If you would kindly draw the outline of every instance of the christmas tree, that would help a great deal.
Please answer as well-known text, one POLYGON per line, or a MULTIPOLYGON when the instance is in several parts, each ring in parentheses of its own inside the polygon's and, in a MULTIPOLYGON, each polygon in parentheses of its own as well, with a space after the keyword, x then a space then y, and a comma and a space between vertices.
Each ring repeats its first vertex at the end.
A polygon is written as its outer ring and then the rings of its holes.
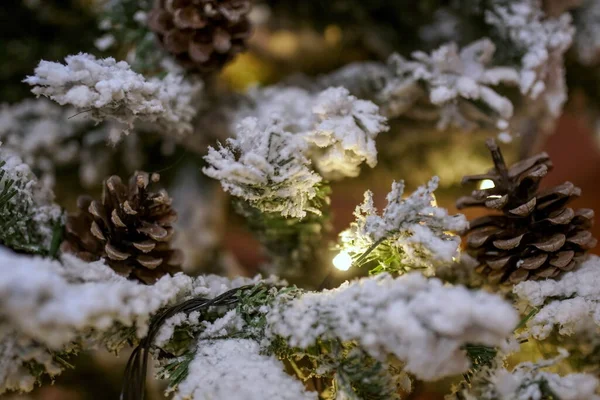
POLYGON ((578 141, 574 131, 560 152, 545 151, 570 114, 591 132, 600 119, 600 0, 273 1, 269 0, 25 0, 4 7, 6 45, 1 52, 0 176, 0 397, 51 398, 48 384, 54 382, 58 398, 237 400, 301 399, 600 400, 600 266, 594 234, 594 194, 582 191, 599 175, 587 172, 565 179, 559 174, 574 165, 592 172, 597 146, 591 133, 578 141))

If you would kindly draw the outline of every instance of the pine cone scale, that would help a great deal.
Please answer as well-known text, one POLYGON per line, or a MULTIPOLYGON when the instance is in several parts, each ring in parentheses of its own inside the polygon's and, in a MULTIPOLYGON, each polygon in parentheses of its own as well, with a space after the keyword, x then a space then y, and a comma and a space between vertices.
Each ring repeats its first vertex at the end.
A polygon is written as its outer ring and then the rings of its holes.
POLYGON ((562 248, 566 241, 566 235, 559 233, 557 233, 542 242, 532 243, 532 247, 533 246, 539 250, 547 252, 553 252, 558 250, 562 248))
POLYGON ((558 253, 557 253, 550 259, 549 264, 551 265, 562 269, 571 263, 576 253, 572 250, 568 250, 566 251, 562 251, 558 253))
POLYGON ((183 29, 199 29, 204 27, 207 25, 208 21, 202 17, 201 13, 197 9, 192 6, 187 6, 187 7, 176 9, 173 14, 173 22, 176 28, 183 29))
POLYGON ((123 261, 127 259, 131 256, 131 254, 119 251, 118 249, 107 243, 105 246, 105 251, 107 255, 111 260, 118 261, 123 261))
POLYGON ((520 235, 512 238, 500 240, 496 240, 492 242, 495 248, 502 250, 510 250, 515 248, 519 246, 523 237, 524 237, 524 233, 520 235))
POLYGON ((134 242, 133 245, 135 248, 143 252, 144 253, 148 253, 153 250, 156 246, 156 243, 152 241, 145 241, 143 242, 137 242, 139 243, 134 242))
POLYGON ((157 258, 147 255, 141 255, 136 257, 136 261, 146 268, 153 270, 157 268, 158 266, 162 264, 163 260, 162 258, 157 258))
POLYGON ((520 265, 519 264, 519 268, 523 268, 527 270, 536 270, 540 268, 545 263, 548 258, 548 254, 544 253, 543 253, 527 258, 523 259, 520 265))

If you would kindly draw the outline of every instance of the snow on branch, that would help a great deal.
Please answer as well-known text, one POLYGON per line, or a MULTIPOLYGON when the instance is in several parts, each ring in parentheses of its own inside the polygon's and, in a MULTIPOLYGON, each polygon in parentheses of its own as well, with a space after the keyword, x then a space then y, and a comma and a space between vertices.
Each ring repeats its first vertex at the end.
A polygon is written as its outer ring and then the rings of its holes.
POLYGON ((76 134, 86 128, 90 128, 90 123, 83 123, 78 119, 68 119, 77 112, 71 108, 65 109, 46 99, 28 99, 18 103, 10 105, 6 104, 0 105, 0 138, 4 147, 11 149, 18 153, 31 168, 37 171, 39 179, 51 187, 55 182, 55 166, 70 163, 79 156, 80 142, 75 138, 76 134))
POLYGON ((350 94, 346 88, 330 88, 317 95, 312 110, 317 120, 314 130, 307 132, 306 140, 313 145, 310 150, 310 155, 320 173, 328 179, 339 179, 345 177, 356 177, 360 172, 360 166, 364 161, 371 169, 377 165, 377 152, 375 144, 375 139, 379 133, 388 130, 385 117, 379 115, 379 108, 372 102, 358 99, 350 94))
POLYGON ((536 400, 550 399, 573 400, 600 400, 600 396, 596 394, 599 384, 598 378, 590 374, 574 373, 562 376, 541 370, 555 364, 569 354, 563 351, 562 355, 554 359, 541 361, 536 363, 524 362, 519 364, 510 372, 499 363, 493 368, 486 368, 480 371, 472 378, 468 388, 459 391, 455 394, 446 396, 446 400, 536 400))
MULTIPOLYGON (((516 312, 499 297, 482 292, 472 292, 463 287, 445 287, 441 281, 414 274, 396 279, 383 274, 377 277, 367 278, 324 293, 306 292, 296 288, 277 288, 272 285, 282 283, 269 280, 239 298, 237 307, 216 311, 209 316, 177 314, 165 322, 153 345, 165 349, 178 348, 191 361, 186 379, 176 387, 180 397, 193 396, 200 398, 209 391, 217 395, 235 382, 263 382, 259 385, 244 384, 240 398, 261 398, 258 388, 287 386, 299 398, 314 398, 313 394, 304 392, 301 385, 285 375, 275 356, 298 354, 321 341, 337 343, 364 355, 356 359, 347 359, 344 351, 324 357, 321 372, 334 373, 330 365, 344 365, 346 377, 360 379, 362 364, 377 373, 377 384, 391 384, 386 356, 395 356, 406 364, 406 370, 426 380, 463 372, 470 366, 463 347, 471 343, 500 347, 510 335, 517 322, 516 312), (176 335, 182 328, 194 338, 185 343, 176 335)), ((63 356, 82 347, 100 345, 116 351, 125 343, 145 336, 151 317, 164 307, 195 296, 213 298, 231 289, 262 281, 248 278, 230 279, 212 276, 192 278, 181 274, 163 277, 155 285, 145 286, 119 276, 101 262, 86 263, 67 254, 59 261, 15 254, 3 248, 0 252, 0 352, 12 361, 9 367, 0 369, 0 393, 9 390, 30 390, 38 377, 33 375, 30 368, 56 376, 64 366, 63 356)))
POLYGON ((187 134, 192 131, 191 121, 196 112, 192 104, 201 89, 201 84, 187 81, 180 76, 170 74, 162 79, 153 78, 148 80, 142 75, 134 72, 125 61, 118 62, 112 58, 98 59, 91 55, 81 53, 66 57, 64 64, 42 60, 35 70, 35 75, 26 78, 25 82, 33 86, 32 92, 38 96, 46 96, 61 105, 71 105, 83 112, 89 112, 92 118, 98 121, 113 119, 127 125, 125 132, 132 128, 136 120, 157 122, 165 129, 177 135, 187 134))
POLYGON ((404 60, 399 54, 393 61, 397 68, 396 72, 399 79, 423 83, 428 87, 429 99, 432 104, 441 106, 459 98, 483 101, 502 118, 507 119, 512 118, 513 110, 511 102, 506 98, 500 95, 489 86, 501 84, 515 84, 518 79, 515 69, 503 67, 487 67, 491 64, 495 49, 495 45, 488 39, 481 39, 459 50, 457 43, 451 43, 441 46, 430 54, 418 51, 412 54, 413 61, 404 60))
POLYGON ((379 360, 385 360, 388 355, 395 356, 404 363, 407 371, 424 380, 432 380, 466 371, 470 364, 462 346, 472 343, 494 346, 502 346, 518 322, 517 314, 510 305, 497 296, 483 292, 472 292, 463 287, 446 287, 437 279, 427 279, 420 274, 416 273, 394 279, 385 274, 345 284, 338 289, 317 293, 307 293, 297 298, 289 299, 282 295, 271 312, 267 314, 267 337, 283 337, 291 347, 308 348, 318 340, 331 340, 354 341, 369 354, 379 360))
POLYGON ((437 263, 450 263, 458 253, 460 238, 454 234, 468 227, 466 219, 462 214, 449 215, 446 209, 437 207, 433 193, 438 184, 438 178, 434 177, 426 186, 422 186, 404 200, 404 185, 402 181, 393 183, 391 192, 387 196, 387 205, 379 216, 373 202, 373 195, 369 190, 365 194, 365 200, 355 211, 356 221, 351 224, 350 228, 340 233, 340 247, 350 255, 358 264, 374 262, 378 271, 402 272, 414 268, 431 268, 437 263))
POLYGON ((222 340, 200 340, 194 358, 190 364, 187 377, 179 384, 174 399, 181 400, 185 399, 242 400, 279 399, 286 400, 318 399, 317 393, 306 391, 302 383, 285 372, 283 364, 273 355, 264 355, 259 344, 254 341, 246 339, 226 339, 222 340))
POLYGON ((49 375, 57 375, 64 366, 59 362, 61 354, 66 353, 83 345, 104 346, 116 352, 126 341, 145 336, 151 317, 161 308, 190 296, 215 297, 227 290, 258 281, 245 278, 231 280, 222 277, 208 276, 193 278, 180 274, 164 277, 152 286, 141 285, 118 275, 101 261, 88 263, 69 255, 64 255, 61 262, 43 258, 18 255, 2 248, 0 252, 0 356, 0 366, 8 359, 11 363, 9 368, 0 368, 0 393, 9 390, 31 391, 36 378, 27 366, 39 367, 49 375))
POLYGON ((284 130, 293 133, 298 134, 309 131, 314 126, 314 118, 312 114, 312 106, 315 95, 307 90, 297 87, 291 87, 275 85, 267 88, 254 88, 248 91, 248 96, 249 104, 234 111, 232 120, 233 128, 243 119, 247 117, 255 117, 259 122, 274 121, 284 130))
POLYGON ((534 307, 539 310, 527 323, 528 333, 538 339, 546 339, 556 328, 561 335, 587 334, 596 335, 600 332, 600 258, 592 255, 575 270, 564 274, 559 280, 528 281, 520 283, 514 287, 513 292, 516 296, 517 305, 525 312, 534 307))
POLYGON ((65 168, 79 169, 79 179, 84 186, 98 185, 105 176, 109 174, 109 168, 115 160, 115 156, 121 148, 128 155, 120 160, 132 170, 139 169, 140 160, 144 155, 134 147, 139 146, 138 136, 134 135, 127 136, 119 148, 106 145, 112 137, 119 137, 121 130, 118 122, 105 123, 95 126, 94 122, 86 118, 70 118, 78 113, 73 107, 62 107, 45 98, 27 99, 21 102, 9 105, 0 105, 0 139, 4 148, 14 151, 36 174, 42 187, 54 187, 59 170, 65 168))
POLYGON ((224 190, 247 201, 253 206, 264 212, 280 213, 284 217, 303 218, 308 212, 321 213, 311 206, 309 201, 317 196, 318 185, 323 179, 312 170, 310 162, 306 156, 307 145, 301 136, 285 131, 273 119, 268 123, 262 123, 254 118, 246 118, 239 123, 236 137, 227 140, 227 146, 221 146, 217 149, 210 147, 205 159, 209 165, 202 171, 210 177, 220 180, 224 190))
POLYGON ((507 47, 516 49, 521 55, 519 75, 519 86, 522 94, 533 100, 539 100, 552 118, 558 117, 562 110, 563 105, 567 98, 563 55, 571 45, 575 31, 571 23, 571 14, 565 13, 555 18, 546 18, 541 7, 541 1, 535 0, 519 0, 510 2, 498 1, 485 14, 485 21, 495 29, 497 34, 507 43, 507 47))
POLYGON ((63 264, 49 259, 22 257, 3 250, 0 254, 2 272, 0 284, 0 298, 3 321, 9 323, 22 333, 53 349, 58 349, 76 339, 78 334, 85 329, 105 330, 117 322, 127 326, 136 326, 138 337, 144 336, 150 315, 174 299, 185 289, 190 290, 191 278, 181 275, 159 280, 156 285, 146 286, 119 277, 101 262, 87 263, 69 255, 63 255, 63 264))
POLYGON ((0 243, 16 250, 32 253, 45 254, 49 252, 55 229, 61 223, 62 211, 57 205, 53 203, 54 195, 50 189, 41 185, 27 164, 23 163, 20 157, 11 150, 0 146, 0 243))
POLYGON ((343 87, 330 87, 318 93, 314 94, 300 88, 275 86, 267 89, 251 91, 249 95, 253 106, 249 108, 243 108, 235 113, 234 121, 239 121, 242 116, 254 116, 261 124, 274 123, 282 129, 304 138, 309 145, 306 155, 313 160, 315 167, 323 177, 330 180, 358 176, 362 162, 366 162, 368 166, 373 167, 377 164, 377 151, 374 143, 377 135, 388 130, 386 118, 380 115, 379 107, 370 101, 360 100, 343 87))

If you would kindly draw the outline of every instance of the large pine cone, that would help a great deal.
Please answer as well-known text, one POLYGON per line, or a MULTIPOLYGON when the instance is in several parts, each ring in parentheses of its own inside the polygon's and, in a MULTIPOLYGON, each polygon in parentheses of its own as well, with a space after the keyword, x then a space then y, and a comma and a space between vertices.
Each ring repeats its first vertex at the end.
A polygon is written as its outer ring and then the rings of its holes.
MULTIPOLYGON (((110 267, 120 274, 150 285, 167 273, 172 274, 179 271, 183 256, 180 251, 171 249, 170 242, 173 232, 172 224, 176 219, 176 214, 171 205, 171 200, 164 190, 154 193, 148 192, 149 176, 146 172, 136 172, 131 178, 128 186, 124 184, 118 176, 111 176, 104 183, 101 203, 88 196, 80 196, 77 201, 79 212, 68 216, 66 224, 66 236, 61 246, 63 252, 73 253, 87 261, 94 261, 103 258, 110 267)), ((159 178, 157 174, 152 174, 151 180, 156 183, 159 178)))
POLYGON ((159 40, 166 50, 175 56, 182 66, 189 70, 198 70, 202 72, 206 72, 219 69, 237 54, 246 48, 246 40, 250 35, 250 24, 247 17, 251 7, 250 0, 156 0, 155 5, 148 16, 148 26, 157 36, 159 40))
POLYGON ((491 180, 495 184, 492 188, 476 190, 469 196, 460 198, 457 202, 457 208, 480 206, 500 212, 472 220, 466 235, 467 252, 479 261, 477 271, 487 276, 492 283, 517 283, 527 279, 555 278, 564 271, 571 271, 582 258, 587 250, 594 247, 597 242, 589 230, 593 223, 594 211, 590 209, 573 209, 566 206, 570 201, 580 196, 581 190, 569 182, 538 192, 540 180, 553 168, 547 153, 542 153, 519 162, 507 168, 501 153, 494 141, 490 139, 487 143, 496 166, 486 174, 463 177, 463 183, 491 180))

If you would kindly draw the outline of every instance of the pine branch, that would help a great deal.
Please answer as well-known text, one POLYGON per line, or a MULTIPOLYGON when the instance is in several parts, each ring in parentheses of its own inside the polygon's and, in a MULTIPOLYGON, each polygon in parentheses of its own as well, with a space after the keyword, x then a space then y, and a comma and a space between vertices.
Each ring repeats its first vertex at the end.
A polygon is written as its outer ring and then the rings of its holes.
POLYGON ((170 361, 161 367, 158 377, 162 379, 167 379, 169 391, 174 390, 187 376, 189 371, 189 367, 195 356, 195 352, 190 351, 170 361))
POLYGON ((471 367, 467 373, 463 374, 464 379, 469 384, 471 380, 471 377, 483 368, 487 367, 491 367, 498 354, 498 350, 494 347, 486 346, 479 345, 467 344, 464 348, 468 357, 471 361, 471 367))
POLYGON ((106 3, 100 17, 100 27, 105 31, 105 35, 95 42, 101 50, 110 50, 124 56, 129 53, 134 54, 132 66, 135 71, 148 75, 154 75, 163 71, 159 63, 167 56, 156 44, 154 35, 148 28, 142 19, 138 17, 151 10, 152 1, 144 0, 111 0, 106 3))
POLYGON ((51 202, 51 193, 42 189, 28 166, 22 163, 21 159, 11 152, 5 149, 0 149, 0 244, 19 252, 55 256, 63 227, 60 209, 51 202))
MULTIPOLYGON (((362 400, 389 400, 400 399, 398 385, 395 378, 390 371, 390 367, 383 363, 374 359, 359 348, 352 348, 344 350, 344 356, 340 357, 336 366, 333 380, 335 392, 341 392, 343 398, 362 400)), ((399 371, 395 371, 397 375, 399 371)))
POLYGON ((468 226, 463 215, 449 215, 447 210, 437 207, 433 193, 437 186, 439 179, 435 176, 427 185, 419 188, 407 198, 403 198, 404 185, 402 181, 393 183, 391 192, 387 195, 388 204, 380 215, 374 205, 372 192, 366 191, 364 202, 355 209, 356 221, 350 224, 348 229, 340 233, 338 247, 353 259, 353 265, 358 267, 367 266, 371 274, 386 272, 402 274, 419 268, 429 275, 433 272, 433 267, 452 263, 457 255, 460 240, 455 234, 468 226))
POLYGON ((329 228, 329 200, 330 186, 325 183, 321 183, 316 186, 317 194, 309 203, 309 208, 320 211, 317 213, 309 213, 303 218, 290 218, 274 212, 262 212, 245 201, 238 199, 234 199, 234 206, 237 212, 245 217, 247 224, 261 244, 269 258, 268 271, 275 273, 283 278, 301 278, 318 276, 320 264, 318 261, 320 256, 319 252, 325 247, 322 239, 324 234, 329 228))

